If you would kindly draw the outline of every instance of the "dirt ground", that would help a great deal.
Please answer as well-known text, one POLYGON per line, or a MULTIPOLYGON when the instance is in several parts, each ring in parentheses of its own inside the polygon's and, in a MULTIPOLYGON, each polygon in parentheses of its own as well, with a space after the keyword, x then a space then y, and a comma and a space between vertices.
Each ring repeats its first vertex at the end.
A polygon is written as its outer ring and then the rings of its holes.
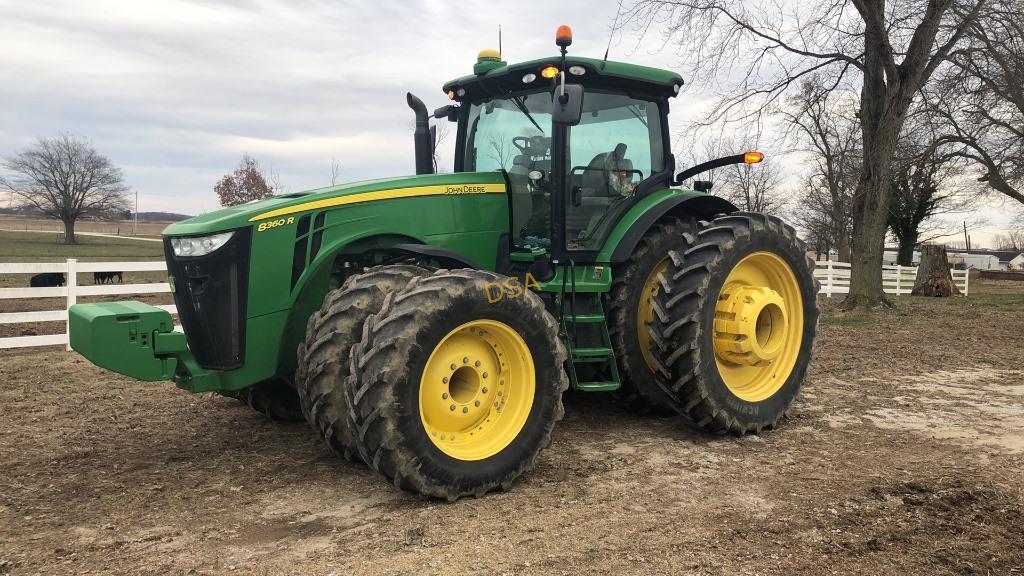
POLYGON ((898 309, 867 316, 823 315, 815 358, 803 392, 779 430, 742 438, 705 436, 670 418, 629 414, 604 395, 570 394, 566 418, 534 471, 508 491, 452 504, 423 500, 397 491, 364 467, 345 463, 329 453, 305 426, 271 423, 226 397, 187 394, 168 384, 144 384, 109 374, 58 348, 0 353, 0 574, 530 574, 869 575, 1024 574, 1024 288, 975 284, 968 299, 898 299, 898 309))

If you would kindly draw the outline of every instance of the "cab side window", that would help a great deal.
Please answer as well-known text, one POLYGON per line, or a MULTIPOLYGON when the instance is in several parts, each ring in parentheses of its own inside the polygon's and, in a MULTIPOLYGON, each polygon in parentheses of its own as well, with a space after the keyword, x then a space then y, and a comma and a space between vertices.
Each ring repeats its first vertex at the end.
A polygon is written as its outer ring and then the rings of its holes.
POLYGON ((665 155, 660 112, 657 103, 633 98, 625 95, 588 92, 584 100, 584 111, 580 123, 570 128, 568 174, 568 192, 566 196, 566 247, 570 250, 598 250, 621 212, 631 204, 639 183, 664 170, 665 155))

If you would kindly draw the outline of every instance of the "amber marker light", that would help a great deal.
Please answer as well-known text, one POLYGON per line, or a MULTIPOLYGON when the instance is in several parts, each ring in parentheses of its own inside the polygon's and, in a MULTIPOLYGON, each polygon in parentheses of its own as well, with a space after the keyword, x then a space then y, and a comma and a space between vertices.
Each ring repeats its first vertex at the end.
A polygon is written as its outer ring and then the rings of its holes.
POLYGON ((744 163, 749 164, 754 164, 762 162, 765 156, 760 152, 754 151, 749 151, 744 154, 744 163))
POLYGON ((558 73, 558 68, 554 66, 548 66, 541 69, 540 74, 543 78, 550 79, 555 77, 558 73))

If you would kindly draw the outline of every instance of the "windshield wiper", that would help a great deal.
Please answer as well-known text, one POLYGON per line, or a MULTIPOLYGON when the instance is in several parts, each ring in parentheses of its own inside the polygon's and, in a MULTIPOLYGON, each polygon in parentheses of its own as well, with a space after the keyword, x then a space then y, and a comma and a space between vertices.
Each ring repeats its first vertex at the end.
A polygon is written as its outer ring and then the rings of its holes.
POLYGON ((529 111, 524 102, 522 101, 520 96, 512 96, 510 92, 508 95, 512 101, 516 106, 533 124, 541 133, 541 134, 545 134, 544 130, 541 127, 532 116, 529 111))
POLYGON ((628 111, 634 115, 645 127, 648 127, 648 123, 646 118, 641 115, 639 111, 640 110, 639 106, 634 105, 630 105, 626 107, 628 111))

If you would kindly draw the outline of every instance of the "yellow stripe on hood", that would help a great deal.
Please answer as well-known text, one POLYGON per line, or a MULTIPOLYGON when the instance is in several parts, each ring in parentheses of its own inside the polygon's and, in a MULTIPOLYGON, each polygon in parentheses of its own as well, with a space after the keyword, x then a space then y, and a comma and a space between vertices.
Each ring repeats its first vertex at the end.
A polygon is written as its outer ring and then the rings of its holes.
POLYGON ((505 184, 458 184, 434 185, 402 188, 356 193, 307 202, 273 210, 259 214, 248 220, 252 222, 306 211, 357 203, 413 197, 439 195, 467 195, 505 192, 505 184))

